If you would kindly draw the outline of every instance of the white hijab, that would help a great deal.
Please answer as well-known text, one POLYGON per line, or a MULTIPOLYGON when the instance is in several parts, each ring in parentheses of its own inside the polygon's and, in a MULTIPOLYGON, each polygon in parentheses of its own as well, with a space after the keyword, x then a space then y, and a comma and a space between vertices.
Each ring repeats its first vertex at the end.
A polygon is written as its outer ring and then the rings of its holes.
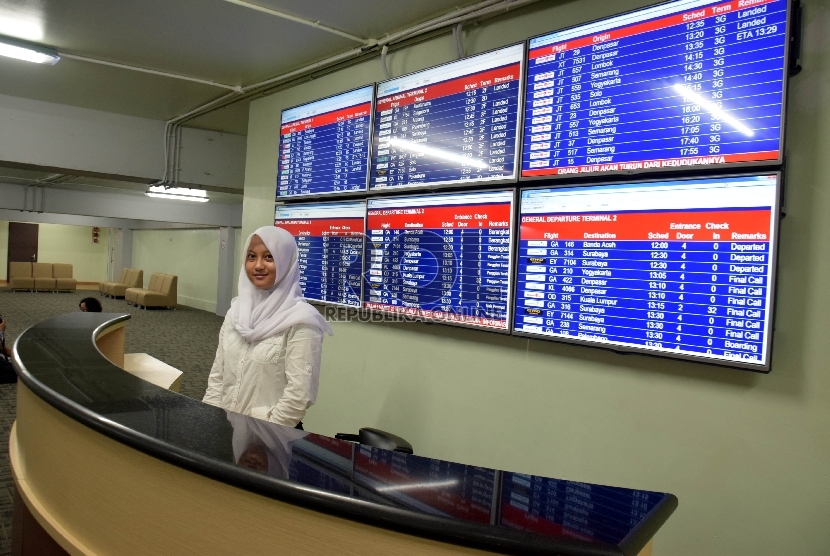
POLYGON ((253 235, 259 236, 274 258, 277 275, 274 285, 268 290, 259 289, 248 278, 244 262, 241 268, 238 285, 238 296, 231 301, 230 316, 237 332, 249 343, 257 341, 283 332, 294 325, 303 324, 315 326, 332 336, 332 330, 321 314, 304 300, 299 282, 298 250, 293 236, 286 230, 272 226, 266 226, 258 229, 248 237, 243 253, 247 254, 253 235))

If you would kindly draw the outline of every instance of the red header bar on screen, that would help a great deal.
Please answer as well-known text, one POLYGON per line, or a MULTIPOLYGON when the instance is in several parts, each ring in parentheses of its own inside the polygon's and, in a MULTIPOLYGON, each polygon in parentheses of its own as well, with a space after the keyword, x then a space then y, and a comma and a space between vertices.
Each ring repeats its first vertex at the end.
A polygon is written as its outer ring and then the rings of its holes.
POLYGON ((610 172, 634 170, 713 165, 730 163, 751 162, 758 162, 779 159, 779 150, 759 152, 711 156, 661 159, 642 161, 612 163, 559 167, 522 169, 521 177, 555 175, 562 175, 601 172, 610 172))
POLYGON ((528 59, 533 60, 546 55, 553 55, 577 48, 601 44, 631 36, 729 13, 739 10, 758 6, 779 0, 733 0, 710 6, 705 6, 692 10, 649 21, 600 32, 589 36, 577 37, 573 40, 540 47, 530 50, 528 59))
POLYGON ((371 102, 358 105, 346 108, 283 124, 281 127, 281 135, 323 126, 364 116, 368 116, 371 112, 371 102))
POLYGON ((511 213, 511 202, 480 205, 458 205, 442 207, 421 207, 370 209, 368 212, 367 229, 415 230, 420 229, 490 229, 509 228, 511 213))
POLYGON ((364 218, 315 218, 313 219, 276 219, 274 225, 289 231, 294 237, 305 236, 315 237, 332 236, 363 236, 364 231, 364 218))
POLYGON ((443 82, 414 89, 378 98, 376 104, 376 112, 380 112, 388 109, 430 100, 484 87, 490 87, 518 80, 520 76, 520 62, 510 65, 465 76, 443 82))
POLYGON ((770 238, 771 208, 758 209, 661 212, 597 213, 571 214, 528 214, 521 217, 520 240, 554 240, 605 241, 626 240, 645 241, 741 241, 768 242, 770 238))

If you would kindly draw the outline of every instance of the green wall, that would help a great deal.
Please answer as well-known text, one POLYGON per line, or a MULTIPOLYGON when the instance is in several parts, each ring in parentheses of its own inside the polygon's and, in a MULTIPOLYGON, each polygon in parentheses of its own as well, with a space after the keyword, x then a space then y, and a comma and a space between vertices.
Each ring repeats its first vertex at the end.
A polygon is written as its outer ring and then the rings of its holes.
POLYGON ((38 261, 50 263, 69 263, 73 265, 73 277, 80 282, 96 282, 105 281, 107 276, 108 238, 109 228, 99 228, 99 243, 93 243, 92 227, 86 226, 64 225, 40 223, 38 229, 38 261))
POLYGON ((177 288, 179 304, 209 311, 215 312, 218 285, 219 243, 219 228, 206 229, 134 230, 133 236, 132 267, 143 269, 146 287, 153 272, 161 272, 178 276, 177 288))
POLYGON ((0 221, 0 281, 3 281, 7 280, 7 271, 8 249, 8 221, 0 221))
MULTIPOLYGON (((681 505, 655 539, 655 555, 830 555, 830 363, 830 288, 826 277, 830 275, 830 188, 830 19, 829 0, 805 0, 804 71, 791 82, 788 118, 786 218, 782 221, 772 373, 768 375, 548 342, 514 338, 439 325, 334 323, 335 337, 325 339, 321 384, 317 404, 306 416, 307 429, 327 434, 356 431, 360 426, 376 426, 402 435, 413 443, 417 454, 474 464, 578 480, 675 493, 681 505)), ((383 79, 378 60, 373 60, 251 103, 242 234, 273 221, 280 109, 383 79)), ((544 3, 467 30, 468 53, 480 52, 537 34, 647 4, 633 1, 582 0, 544 3)), ((450 34, 390 55, 393 76, 454 59, 456 51, 450 34)))
MULTIPOLYGON (((46 263, 68 263, 73 265, 73 277, 80 282, 97 282, 106 280, 107 274, 108 238, 109 228, 99 228, 99 242, 93 244, 92 227, 86 226, 65 225, 40 223, 38 229, 38 261, 46 263)), ((6 280, 6 263, 8 256, 8 221, 0 221, 0 273, 0 280, 6 280)))

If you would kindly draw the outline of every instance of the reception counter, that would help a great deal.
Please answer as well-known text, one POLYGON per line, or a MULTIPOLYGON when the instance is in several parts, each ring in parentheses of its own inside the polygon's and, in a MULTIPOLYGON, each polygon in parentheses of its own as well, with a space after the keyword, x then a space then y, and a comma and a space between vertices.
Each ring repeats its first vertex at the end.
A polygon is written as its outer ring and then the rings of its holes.
POLYGON ((651 539, 677 506, 677 498, 669 494, 582 483, 471 466, 380 449, 276 425, 219 409, 147 382, 123 370, 123 327, 130 315, 78 313, 52 318, 25 331, 14 345, 14 360, 19 376, 16 420, 10 440, 10 456, 17 493, 13 531, 15 554, 330 554, 546 554, 596 556, 651 554, 651 539))

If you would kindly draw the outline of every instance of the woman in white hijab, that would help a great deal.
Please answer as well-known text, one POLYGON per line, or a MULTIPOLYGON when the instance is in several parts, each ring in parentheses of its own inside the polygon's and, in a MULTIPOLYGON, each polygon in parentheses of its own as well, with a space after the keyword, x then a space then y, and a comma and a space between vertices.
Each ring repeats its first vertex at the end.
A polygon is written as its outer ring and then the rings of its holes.
POLYGON ((285 230, 271 226, 258 228, 248 239, 245 248, 245 262, 239 276, 238 297, 234 298, 220 332, 218 348, 203 401, 227 410, 291 427, 299 427, 307 409, 315 403, 318 386, 323 333, 333 334, 320 312, 304 301, 299 283, 298 251, 293 236, 285 230))

